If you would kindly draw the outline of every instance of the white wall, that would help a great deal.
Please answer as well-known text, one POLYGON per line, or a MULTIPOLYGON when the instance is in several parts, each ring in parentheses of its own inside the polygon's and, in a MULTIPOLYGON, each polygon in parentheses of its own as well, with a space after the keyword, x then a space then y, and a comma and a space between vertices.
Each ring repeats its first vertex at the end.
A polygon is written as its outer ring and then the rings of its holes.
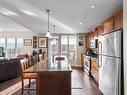
POLYGON ((85 52, 85 36, 82 32, 81 34, 77 34, 77 66, 81 66, 81 54, 85 52), (79 46, 78 43, 80 40, 79 41, 79 36, 83 36, 83 46, 79 46))
MULTIPOLYGON (((31 39, 32 41, 33 37, 34 36, 36 35, 37 34, 29 31, 20 31, 16 32, 18 31, 13 32, 9 31, 11 32, 8 31, 8 32, 3 31, 5 32, 0 32, 0 37, 23 37, 25 39, 31 39)), ((25 53, 29 52, 32 52, 33 50, 33 45, 29 46, 24 46, 24 51, 23 49, 24 53, 27 52, 25 53)))
MULTIPOLYGON (((48 51, 48 47, 46 48, 41 48, 42 50, 46 52, 45 56, 48 56, 48 52, 50 54, 48 51)), ((46 37, 46 34, 39 34, 38 37, 46 37)), ((48 44, 50 42, 46 43, 48 44)), ((47 45, 47 46, 48 46, 49 45, 47 45)))
POLYGON ((123 10, 124 11, 123 14, 124 14, 123 17, 124 18, 123 20, 124 28, 123 26, 124 30, 124 82, 125 86, 124 91, 125 91, 124 95, 127 95, 127 0, 123 0, 123 5, 124 3, 123 7, 124 5, 123 10))

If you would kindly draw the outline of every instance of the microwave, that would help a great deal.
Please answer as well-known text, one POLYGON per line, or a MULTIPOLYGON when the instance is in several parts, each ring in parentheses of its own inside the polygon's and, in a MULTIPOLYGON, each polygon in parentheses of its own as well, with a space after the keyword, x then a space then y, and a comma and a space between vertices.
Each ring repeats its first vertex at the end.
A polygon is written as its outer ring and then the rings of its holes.
POLYGON ((95 39, 91 41, 89 45, 89 48, 98 48, 98 39, 95 39))

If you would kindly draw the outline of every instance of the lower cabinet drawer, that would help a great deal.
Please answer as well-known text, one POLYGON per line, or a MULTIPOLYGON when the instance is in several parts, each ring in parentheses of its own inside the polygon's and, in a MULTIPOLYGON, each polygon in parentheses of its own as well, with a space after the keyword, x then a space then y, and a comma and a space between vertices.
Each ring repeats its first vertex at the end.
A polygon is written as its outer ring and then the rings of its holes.
POLYGON ((91 69, 91 74, 96 82, 98 83, 99 81, 99 72, 95 71, 96 70, 91 69))

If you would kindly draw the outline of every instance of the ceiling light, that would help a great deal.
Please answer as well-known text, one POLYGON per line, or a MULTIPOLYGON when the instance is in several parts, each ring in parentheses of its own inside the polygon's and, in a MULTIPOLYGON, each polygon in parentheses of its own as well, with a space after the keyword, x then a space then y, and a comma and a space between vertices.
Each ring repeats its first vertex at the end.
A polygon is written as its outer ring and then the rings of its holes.
POLYGON ((79 24, 82 25, 82 23, 79 24))
POLYGON ((92 7, 90 8, 95 8, 97 6, 94 4, 90 6, 92 7))
POLYGON ((0 12, 5 15, 17 15, 17 14, 9 10, 4 8, 0 8, 0 12))
POLYGON ((51 36, 51 35, 48 31, 46 34, 46 37, 50 38, 51 36))
POLYGON ((48 14, 48 31, 46 35, 46 37, 50 38, 51 36, 50 32, 49 31, 49 15, 51 10, 48 9, 46 10, 48 14))
POLYGON ((28 10, 21 10, 24 14, 32 16, 36 16, 36 14, 28 10))
POLYGON ((50 9, 49 13, 51 14, 52 12, 50 9))

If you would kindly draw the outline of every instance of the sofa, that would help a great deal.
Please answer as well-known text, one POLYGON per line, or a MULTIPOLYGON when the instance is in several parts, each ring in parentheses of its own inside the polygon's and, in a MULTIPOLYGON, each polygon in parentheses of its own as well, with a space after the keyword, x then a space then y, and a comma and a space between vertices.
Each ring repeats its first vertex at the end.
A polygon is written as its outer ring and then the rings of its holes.
POLYGON ((18 59, 8 59, 10 60, 6 59, 2 59, 1 61, 0 59, 0 82, 3 81, 14 78, 19 76, 21 72, 20 65, 20 60, 18 59))
POLYGON ((39 63, 39 57, 38 59, 39 55, 37 54, 29 56, 26 54, 22 54, 24 55, 19 55, 15 58, 9 59, 0 59, 0 82, 10 79, 15 78, 19 76, 20 76, 21 70, 21 66, 22 62, 19 60, 28 59, 28 62, 32 65, 37 63, 38 61, 39 63))

